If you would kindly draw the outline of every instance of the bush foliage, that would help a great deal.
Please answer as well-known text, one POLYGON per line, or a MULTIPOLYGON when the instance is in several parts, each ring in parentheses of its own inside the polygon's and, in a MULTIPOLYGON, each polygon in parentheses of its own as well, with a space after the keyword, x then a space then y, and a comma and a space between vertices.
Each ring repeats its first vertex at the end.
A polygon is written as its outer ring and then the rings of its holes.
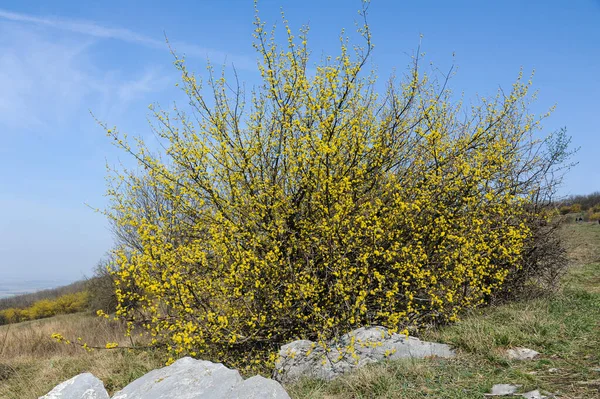
POLYGON ((53 300, 63 295, 75 293, 85 290, 86 286, 86 282, 82 280, 83 281, 77 281, 67 285, 55 288, 42 290, 36 292, 25 294, 17 295, 0 299, 0 310, 11 308, 23 309, 31 306, 36 302, 45 299, 53 300))
POLYGON ((26 308, 9 308, 0 310, 0 325, 50 317, 61 314, 66 314, 80 312, 84 311, 88 309, 88 293, 84 291, 74 293, 66 294, 53 299, 43 299, 36 302, 26 308))
POLYGON ((375 76, 364 69, 373 49, 367 23, 359 29, 365 46, 353 47, 342 35, 339 55, 323 58, 312 72, 305 28, 296 38, 286 24, 287 45, 281 47, 256 14, 255 47, 259 55, 258 69, 263 79, 247 101, 243 88, 210 69, 206 83, 189 71, 184 60, 175 55, 175 63, 190 101, 191 113, 176 107, 170 112, 152 106, 155 122, 153 129, 166 151, 155 155, 140 139, 134 146, 118 130, 105 128, 116 144, 136 158, 142 171, 112 170, 108 193, 113 205, 106 211, 113 223, 121 244, 114 252, 118 318, 129 320, 131 329, 141 325, 177 355, 184 353, 218 360, 240 368, 271 363, 279 345, 301 337, 323 342, 359 326, 375 324, 406 332, 408 328, 456 320, 460 311, 488 302, 524 265, 525 253, 531 249, 532 224, 547 218, 537 205, 549 200, 556 167, 565 160, 567 141, 563 132, 535 140, 542 119, 528 113, 530 83, 519 77, 510 90, 466 108, 447 88, 445 76, 441 80, 422 71, 418 51, 403 79, 391 78, 382 93, 375 92, 375 76))

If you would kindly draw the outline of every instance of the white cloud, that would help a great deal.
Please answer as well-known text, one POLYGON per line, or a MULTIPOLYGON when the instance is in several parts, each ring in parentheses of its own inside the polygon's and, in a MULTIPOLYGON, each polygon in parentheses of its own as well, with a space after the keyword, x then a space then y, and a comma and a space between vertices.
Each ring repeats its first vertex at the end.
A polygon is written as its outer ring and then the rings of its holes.
POLYGON ((124 104, 128 104, 132 101, 152 92, 156 91, 157 87, 164 87, 168 81, 168 77, 161 75, 159 68, 153 68, 145 71, 137 79, 131 80, 120 85, 117 90, 119 103, 124 104))
POLYGON ((12 23, 0 24, 0 126, 12 129, 56 129, 72 123, 79 117, 87 117, 87 109, 102 110, 107 108, 125 110, 130 103, 145 95, 165 89, 170 79, 162 73, 159 67, 150 65, 129 77, 123 70, 103 70, 94 66, 92 60, 94 39, 68 36, 48 35, 45 29, 31 29, 12 23))
MULTIPOLYGON (((80 34, 97 38, 108 39, 113 39, 141 45, 148 47, 168 50, 165 40, 158 40, 135 32, 124 28, 102 26, 92 21, 79 20, 51 17, 40 17, 27 14, 17 13, 6 10, 0 9, 0 19, 23 23, 32 24, 80 34)), ((178 41, 174 41, 170 43, 174 49, 183 53, 189 56, 204 58, 209 58, 213 61, 218 64, 225 62, 234 64, 236 68, 253 70, 256 66, 256 62, 254 58, 242 55, 238 55, 193 44, 178 41)))
POLYGON ((83 34, 100 38, 109 38, 156 47, 163 46, 162 42, 135 33, 127 29, 103 27, 93 22, 87 21, 72 20, 60 18, 46 17, 39 17, 26 14, 16 13, 6 10, 0 9, 0 18, 16 22, 24 22, 83 34))

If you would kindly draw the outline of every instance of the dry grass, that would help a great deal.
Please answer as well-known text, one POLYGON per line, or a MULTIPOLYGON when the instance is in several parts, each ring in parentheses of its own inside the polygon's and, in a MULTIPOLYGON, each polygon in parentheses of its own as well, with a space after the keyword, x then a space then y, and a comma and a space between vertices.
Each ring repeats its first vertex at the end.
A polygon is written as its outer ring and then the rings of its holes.
POLYGON ((595 222, 580 222, 566 224, 562 227, 563 231, 563 236, 571 263, 575 267, 585 265, 592 263, 600 263, 600 225, 595 222))
POLYGON ((121 324, 85 314, 72 314, 0 327, 0 398, 13 399, 36 398, 46 393, 59 383, 83 372, 90 372, 103 380, 108 390, 112 392, 121 388, 134 379, 163 364, 163 360, 157 353, 144 351, 110 350, 100 350, 89 352, 74 344, 69 345, 57 342, 51 338, 52 333, 60 332, 63 336, 75 338, 82 337, 82 341, 91 346, 103 346, 108 342, 117 342, 122 346, 131 346, 131 340, 124 336, 124 328, 121 324))
POLYGON ((33 356, 40 358, 59 356, 71 356, 80 354, 82 350, 78 345, 68 345, 57 342, 49 337, 54 333, 60 332, 63 336, 75 338, 80 337, 89 345, 103 346, 108 342, 117 342, 121 345, 130 345, 129 339, 124 336, 125 328, 119 323, 82 313, 56 316, 51 318, 25 322, 16 324, 0 326, 0 358, 14 358, 22 356, 33 356))

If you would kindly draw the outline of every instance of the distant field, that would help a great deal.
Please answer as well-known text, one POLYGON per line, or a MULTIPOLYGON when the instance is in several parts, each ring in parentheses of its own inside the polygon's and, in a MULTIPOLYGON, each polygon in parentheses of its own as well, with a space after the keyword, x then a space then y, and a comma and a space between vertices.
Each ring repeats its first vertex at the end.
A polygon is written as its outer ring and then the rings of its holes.
POLYGON ((67 282, 50 280, 18 281, 19 280, 9 281, 3 280, 0 284, 0 298, 12 297, 25 294, 32 293, 38 291, 58 287, 67 284, 67 282))
POLYGON ((33 291, 18 291, 4 290, 0 290, 0 299, 5 298, 26 294, 31 292, 33 291))

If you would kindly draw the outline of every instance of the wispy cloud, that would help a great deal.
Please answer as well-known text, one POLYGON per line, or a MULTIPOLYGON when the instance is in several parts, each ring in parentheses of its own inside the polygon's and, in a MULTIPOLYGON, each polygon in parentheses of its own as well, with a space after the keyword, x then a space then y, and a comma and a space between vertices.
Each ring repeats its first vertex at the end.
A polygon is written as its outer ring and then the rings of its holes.
POLYGON ((150 93, 162 90, 169 85, 169 77, 163 73, 159 67, 150 65, 138 72, 125 74, 118 70, 105 70, 94 67, 92 56, 93 43, 89 39, 49 37, 38 31, 18 26, 0 26, 0 117, 0 126, 7 127, 12 129, 21 128, 38 130, 45 127, 45 131, 73 123, 90 108, 101 110, 111 104, 111 108, 125 110, 132 101, 150 93))
POLYGON ((163 42, 136 33, 130 30, 122 28, 113 28, 101 26, 93 22, 50 17, 39 17, 31 15, 13 12, 6 10, 0 9, 0 18, 16 22, 22 22, 35 24, 62 30, 64 30, 100 38, 108 38, 120 40, 132 43, 136 43, 154 47, 164 46, 163 42))
MULTIPOLYGON (((165 40, 159 40, 133 31, 125 28, 102 26, 92 21, 80 20, 52 17, 43 17, 27 14, 12 12, 4 9, 0 9, 0 19, 46 27, 80 34, 97 38, 118 40, 147 47, 168 50, 165 40)), ((225 62, 234 64, 236 68, 245 69, 253 69, 256 65, 255 59, 244 55, 232 54, 225 51, 213 49, 193 44, 180 41, 173 41, 171 44, 174 49, 181 51, 189 56, 208 58, 217 63, 225 62)))

